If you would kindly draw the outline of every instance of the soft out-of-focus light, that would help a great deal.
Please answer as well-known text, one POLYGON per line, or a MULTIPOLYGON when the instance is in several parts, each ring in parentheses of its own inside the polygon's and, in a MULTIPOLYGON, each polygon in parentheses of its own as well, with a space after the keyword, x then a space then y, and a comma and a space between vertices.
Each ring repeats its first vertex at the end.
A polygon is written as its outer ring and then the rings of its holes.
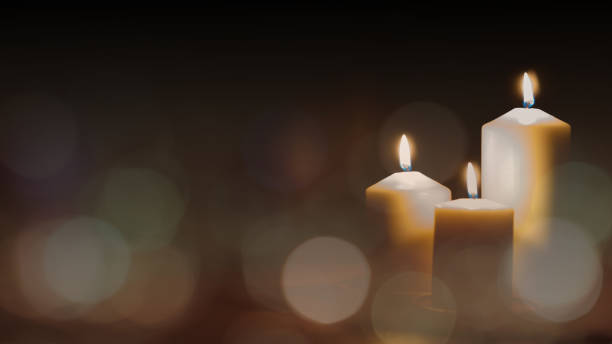
POLYGON ((196 268, 190 259, 176 249, 165 248, 160 250, 139 253, 134 256, 132 267, 129 272, 125 285, 115 295, 111 300, 112 305, 118 313, 132 321, 144 325, 155 325, 172 322, 184 312, 192 297, 195 289, 196 277, 196 268))
POLYGON ((524 107, 531 108, 534 104, 535 103, 532 83, 527 72, 526 71, 523 75, 522 87, 523 97, 523 103, 524 107))
POLYGON ((297 246, 311 238, 321 236, 331 236, 343 238, 349 238, 363 250, 367 252, 377 248, 383 240, 381 233, 369 231, 367 221, 363 220, 362 210, 357 206, 345 207, 336 205, 332 208, 329 202, 313 194, 300 208, 263 218, 250 224, 244 233, 240 245, 240 250, 242 265, 242 275, 245 288, 251 298, 261 306, 270 309, 286 312, 289 308, 280 283, 283 269, 288 256, 297 246))
MULTIPOLYGON (((521 258, 525 264, 524 272, 515 279, 515 287, 521 299, 531 307, 536 315, 543 319, 555 322, 565 322, 576 319, 587 313, 598 299, 601 288, 602 278, 602 270, 597 250, 590 238, 580 227, 572 223, 556 219, 549 219, 533 225, 535 230, 549 232, 548 242, 543 245, 535 245, 524 251, 521 258)), ((509 263, 512 255, 508 255, 509 263)))
POLYGON ((49 235, 62 225, 62 221, 47 221, 49 222, 37 223, 25 227, 16 239, 13 249, 13 257, 16 269, 19 289, 25 300, 26 305, 18 309, 20 315, 32 318, 42 317, 61 320, 73 319, 81 316, 88 306, 71 302, 54 291, 48 282, 45 271, 44 260, 45 249, 49 235))
POLYGON ((46 241, 43 254, 43 265, 47 282, 56 293, 72 302, 84 304, 93 304, 109 297, 123 284, 130 264, 130 251, 120 234, 107 223, 91 218, 80 217, 70 220, 60 225, 49 237, 46 241))
POLYGON ((467 182, 467 187, 469 198, 478 198, 477 180, 475 171, 473 166, 471 162, 469 162, 467 166, 467 172, 466 176, 467 182))
POLYGON ((325 324, 333 323, 346 319, 359 310, 366 297, 370 281, 370 270, 369 265, 364 256, 358 248, 348 242, 332 237, 318 237, 307 241, 300 245, 288 256, 283 270, 282 283, 283 292, 290 306, 300 315, 310 320, 325 324))
POLYGON ((553 184, 554 196, 554 216, 580 225, 590 233, 595 240, 601 242, 609 238, 612 230, 612 185, 612 180, 606 171, 596 166, 580 162, 569 162, 556 168, 554 172, 556 177, 553 184))
POLYGON ((0 161, 16 173, 22 176, 33 179, 43 179, 57 174, 72 159, 77 143, 77 127, 71 112, 56 99, 42 95, 31 94, 13 98, 1 105, 3 115, 0 120, 0 145, 4 147, 0 154, 0 161))
POLYGON ((411 159, 410 146, 408 141, 406 135, 402 135, 399 146, 399 156, 400 166, 404 171, 408 171, 412 170, 412 164, 411 159))
MULTIPOLYGON (((419 170, 427 171, 427 175, 436 180, 443 182, 451 178, 456 170, 464 163, 467 145, 467 136, 464 124, 459 117, 451 110, 439 104, 422 102, 415 102, 404 106, 392 113, 382 126, 378 134, 378 156, 381 162, 378 164, 390 173, 397 172, 398 159, 396 150, 389 147, 396 147, 398 138, 404 133, 409 134, 410 142, 418 142, 418 147, 411 147, 411 158, 419 157, 418 162, 419 170), (439 140, 442 136, 445 140, 439 140)), ((365 187, 371 184, 377 180, 372 180, 365 187)))
POLYGON ((110 223, 120 230, 134 249, 155 249, 167 245, 174 237, 178 225, 185 211, 185 202, 176 185, 167 177, 152 170, 139 168, 117 168, 110 171, 99 198, 97 213, 98 217, 110 223))
POLYGON ((431 278, 431 275, 415 272, 406 272, 397 275, 386 281, 375 294, 371 311, 371 319, 373 328, 378 337, 386 344, 406 343, 437 344, 446 343, 454 328, 456 315, 454 311, 455 305, 452 293, 441 281, 434 277, 432 281, 432 291, 440 302, 434 309, 429 302, 424 299, 428 296, 413 293, 414 287, 431 278))
POLYGON ((22 307, 13 307, 21 316, 30 317, 34 317, 42 315, 46 315, 56 309, 64 306, 65 302, 50 289, 46 286, 42 263, 42 255, 46 233, 42 230, 33 230, 29 228, 24 228, 15 239, 13 247, 12 258, 15 264, 16 276, 19 292, 24 296, 25 304, 17 305, 22 307))

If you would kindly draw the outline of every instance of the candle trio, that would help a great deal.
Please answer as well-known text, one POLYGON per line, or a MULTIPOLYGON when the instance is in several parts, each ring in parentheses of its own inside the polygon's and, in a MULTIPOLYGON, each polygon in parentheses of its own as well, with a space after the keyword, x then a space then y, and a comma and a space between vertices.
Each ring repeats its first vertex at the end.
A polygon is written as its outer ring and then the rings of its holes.
MULTIPOLYGON (((476 307, 479 299, 490 307, 511 296, 511 288, 500 289, 498 281, 505 279, 519 279, 525 263, 521 260, 522 252, 534 245, 545 245, 547 233, 535 232, 536 223, 550 216, 553 198, 554 167, 565 159, 569 149, 570 125, 538 109, 532 108, 534 101, 532 86, 527 72, 523 76, 523 108, 517 108, 482 126, 482 184, 483 198, 478 198, 476 173, 470 162, 467 168, 468 198, 452 200, 450 190, 419 172, 411 172, 410 149, 406 136, 402 137, 399 148, 400 165, 404 172, 395 173, 366 189, 367 204, 377 216, 397 247, 406 252, 403 266, 408 269, 434 275, 448 286, 453 292, 458 310, 476 307), (503 268, 502 263, 508 253, 512 254, 512 269, 503 268), (513 276, 501 276, 511 270, 513 276)), ((430 284, 419 286, 422 291, 430 291, 430 284)))

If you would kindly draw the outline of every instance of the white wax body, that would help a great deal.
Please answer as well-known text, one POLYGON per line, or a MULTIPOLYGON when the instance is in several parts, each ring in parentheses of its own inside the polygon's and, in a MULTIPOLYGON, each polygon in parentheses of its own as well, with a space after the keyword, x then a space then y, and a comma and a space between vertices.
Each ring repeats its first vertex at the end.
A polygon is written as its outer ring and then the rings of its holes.
POLYGON ((452 194, 448 188, 419 172, 397 172, 366 189, 366 197, 368 206, 379 221, 376 222, 388 235, 392 245, 402 251, 403 268, 430 274, 432 261, 434 208, 436 204, 450 200, 452 194))
POLYGON ((502 116, 482 126, 482 170, 481 181, 483 197, 509 206, 514 209, 514 252, 515 280, 520 272, 522 251, 530 245, 537 245, 545 243, 548 235, 545 231, 535 230, 533 225, 550 216, 554 198, 553 186, 555 177, 554 170, 556 165, 566 160, 569 151, 571 128, 568 124, 539 109, 515 108, 502 116))

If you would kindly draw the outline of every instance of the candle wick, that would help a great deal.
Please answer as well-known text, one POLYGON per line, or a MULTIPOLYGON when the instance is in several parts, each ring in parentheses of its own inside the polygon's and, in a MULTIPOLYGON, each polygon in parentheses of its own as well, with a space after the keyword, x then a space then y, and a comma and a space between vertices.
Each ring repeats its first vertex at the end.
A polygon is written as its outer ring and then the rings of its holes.
POLYGON ((412 165, 408 165, 406 168, 402 163, 400 166, 402 170, 402 171, 406 172, 408 171, 412 171, 412 165))

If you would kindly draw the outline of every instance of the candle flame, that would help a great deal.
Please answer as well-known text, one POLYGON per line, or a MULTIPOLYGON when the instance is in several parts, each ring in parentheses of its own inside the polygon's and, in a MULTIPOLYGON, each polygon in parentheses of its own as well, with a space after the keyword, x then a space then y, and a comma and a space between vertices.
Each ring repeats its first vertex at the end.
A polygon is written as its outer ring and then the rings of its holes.
POLYGON ((410 146, 408 141, 406 135, 402 135, 399 146, 399 155, 400 167, 401 167, 403 171, 410 171, 412 170, 411 159, 410 146))
POLYGON ((522 89, 523 93, 523 106, 526 108, 530 108, 535 104, 533 88, 532 83, 527 72, 526 71, 523 75, 522 89))
POLYGON ((471 162, 469 162, 467 166, 467 184, 468 194, 469 198, 477 198, 478 196, 477 180, 475 171, 473 166, 471 162))

